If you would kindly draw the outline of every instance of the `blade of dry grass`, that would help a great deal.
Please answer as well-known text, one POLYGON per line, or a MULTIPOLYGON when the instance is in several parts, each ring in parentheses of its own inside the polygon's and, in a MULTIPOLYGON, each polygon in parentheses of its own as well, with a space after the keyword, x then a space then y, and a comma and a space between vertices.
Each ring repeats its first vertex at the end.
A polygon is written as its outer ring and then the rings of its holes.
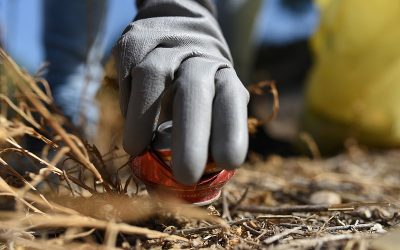
POLYGON ((41 127, 40 124, 35 121, 32 116, 27 114, 22 110, 15 105, 8 97, 3 94, 0 93, 0 100, 7 104, 9 107, 17 113, 23 118, 27 121, 33 126, 38 129, 41 127))
POLYGON ((110 221, 104 221, 92 218, 86 216, 72 215, 45 215, 41 216, 32 214, 28 216, 23 218, 20 222, 32 229, 35 228, 57 228, 80 227, 102 229, 111 228, 117 232, 120 232, 128 234, 142 235, 148 238, 162 238, 167 240, 176 241, 176 240, 183 241, 189 241, 185 238, 174 235, 171 235, 153 230, 146 228, 134 226, 124 223, 117 223, 110 221))

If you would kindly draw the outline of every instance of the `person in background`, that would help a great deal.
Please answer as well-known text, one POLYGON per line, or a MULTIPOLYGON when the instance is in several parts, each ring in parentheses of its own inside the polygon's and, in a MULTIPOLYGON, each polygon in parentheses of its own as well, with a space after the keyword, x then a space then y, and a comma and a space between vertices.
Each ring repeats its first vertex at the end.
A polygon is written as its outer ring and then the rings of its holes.
MULTIPOLYGON (((251 59, 239 56, 254 45, 253 32, 261 33, 258 39, 266 41, 267 47, 276 46, 283 46, 297 40, 306 39, 316 22, 316 11, 310 1, 243 1, 220 1, 220 20, 235 54, 233 58, 216 19, 217 10, 212 2, 207 0, 173 1, 146 0, 148 1, 137 1, 138 13, 123 33, 115 48, 116 63, 118 71, 121 111, 125 118, 124 147, 129 154, 136 155, 143 151, 150 142, 154 128, 162 121, 158 118, 169 114, 174 121, 173 142, 174 162, 174 173, 177 179, 184 183, 195 183, 202 174, 210 146, 211 153, 218 165, 228 168, 236 168, 244 161, 248 144, 247 121, 247 104, 249 97, 232 64, 236 59, 239 75, 247 82, 253 81, 248 70, 251 59), (267 6, 262 9, 275 9, 276 16, 296 20, 304 19, 307 26, 303 32, 296 29, 295 20, 285 32, 269 36, 269 30, 275 30, 273 25, 263 33, 260 28, 256 29, 246 27, 264 27, 257 14, 260 6, 267 6), (235 20, 239 27, 238 31, 248 31, 243 35, 237 35, 236 30, 228 27, 226 20, 235 20)), ((90 82, 98 82, 104 50, 101 36, 104 30, 104 19, 108 4, 107 0, 95 1, 57 1, 43 0, 45 58, 50 62, 47 78, 51 85, 56 102, 73 122, 78 123, 80 118, 79 111, 83 109, 88 120, 96 120, 96 111, 89 106, 82 105, 81 100, 91 99, 96 85, 90 82)))

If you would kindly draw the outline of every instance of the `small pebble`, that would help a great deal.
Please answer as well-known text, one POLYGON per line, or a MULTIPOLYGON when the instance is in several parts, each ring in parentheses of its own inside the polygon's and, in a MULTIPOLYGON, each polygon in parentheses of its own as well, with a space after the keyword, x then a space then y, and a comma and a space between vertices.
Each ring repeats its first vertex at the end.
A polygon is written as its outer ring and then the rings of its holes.
POLYGON ((381 224, 377 223, 371 228, 371 231, 373 231, 377 233, 385 233, 387 232, 383 227, 381 224))
POLYGON ((313 193, 310 198, 310 202, 313 204, 317 205, 324 204, 332 205, 333 204, 339 204, 341 203, 341 199, 340 195, 334 192, 328 191, 319 191, 314 193, 313 193))
POLYGON ((170 226, 166 227, 163 231, 164 233, 171 234, 175 233, 177 231, 176 227, 172 226, 170 226))

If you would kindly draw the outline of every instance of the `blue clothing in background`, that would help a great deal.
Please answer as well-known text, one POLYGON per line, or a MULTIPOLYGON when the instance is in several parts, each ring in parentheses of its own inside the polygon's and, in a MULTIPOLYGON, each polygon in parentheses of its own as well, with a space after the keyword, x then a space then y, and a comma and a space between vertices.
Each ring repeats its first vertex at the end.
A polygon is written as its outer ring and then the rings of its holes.
POLYGON ((43 48, 41 39, 42 27, 42 0, 0 0, 0 36, 1 42, 5 49, 18 63, 20 65, 31 73, 35 73, 43 62, 43 48))
POLYGON ((270 45, 281 46, 298 41, 307 39, 314 33, 319 21, 319 13, 318 9, 313 2, 313 0, 264 0, 256 24, 254 36, 257 44, 258 43, 270 45))
MULTIPOLYGON (((0 0, 0 37, 6 50, 20 65, 31 73, 35 73, 36 71, 44 61, 42 32, 43 28, 43 2, 46 0, 0 0)), ((109 54, 110 49, 121 34, 126 25, 133 19, 136 14, 134 0, 123 0, 109 1, 106 15, 104 40, 105 46, 105 54, 109 54)), ((98 0, 90 0, 95 3, 98 0)))
POLYGON ((0 0, 0 30, 4 43, 5 48, 17 62, 31 73, 35 73, 45 60, 50 63, 48 73, 46 77, 51 86, 56 102, 76 124, 81 117, 79 113, 84 112, 83 118, 89 121, 89 125, 97 120, 97 110, 93 104, 95 95, 102 73, 101 61, 109 54, 111 48, 126 26, 134 17, 136 12, 132 0, 122 0, 116 1, 102 0, 0 0))
POLYGON ((79 0, 44 0, 44 28, 43 30, 45 58, 48 63, 49 61, 48 73, 46 77, 52 89, 54 98, 56 102, 63 110, 65 114, 71 118, 74 123, 78 123, 78 118, 83 118, 91 121, 96 119, 97 113, 92 102, 93 97, 97 88, 97 84, 101 78, 102 67, 100 63, 103 57, 104 49, 103 37, 104 33, 104 24, 108 2, 105 0, 89 0, 85 1, 79 0), (85 116, 79 116, 80 112, 84 112, 85 116))

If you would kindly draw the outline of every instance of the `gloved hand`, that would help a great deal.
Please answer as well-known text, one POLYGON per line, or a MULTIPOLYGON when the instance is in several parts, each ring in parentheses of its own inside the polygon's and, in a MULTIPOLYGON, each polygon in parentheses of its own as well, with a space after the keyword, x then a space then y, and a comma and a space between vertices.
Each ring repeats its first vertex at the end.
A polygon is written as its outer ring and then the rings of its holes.
POLYGON ((230 169, 239 167, 244 161, 248 146, 247 107, 249 95, 233 68, 230 52, 218 24, 213 15, 213 7, 210 0, 146 0, 138 4, 138 14, 134 21, 126 28, 115 48, 115 52, 119 77, 121 111, 125 118, 124 141, 124 149, 133 156, 141 154, 151 142, 153 132, 157 126, 161 109, 172 109, 173 129, 172 133, 173 173, 178 182, 190 185, 198 181, 203 173, 210 149, 216 163, 220 168, 230 169))

